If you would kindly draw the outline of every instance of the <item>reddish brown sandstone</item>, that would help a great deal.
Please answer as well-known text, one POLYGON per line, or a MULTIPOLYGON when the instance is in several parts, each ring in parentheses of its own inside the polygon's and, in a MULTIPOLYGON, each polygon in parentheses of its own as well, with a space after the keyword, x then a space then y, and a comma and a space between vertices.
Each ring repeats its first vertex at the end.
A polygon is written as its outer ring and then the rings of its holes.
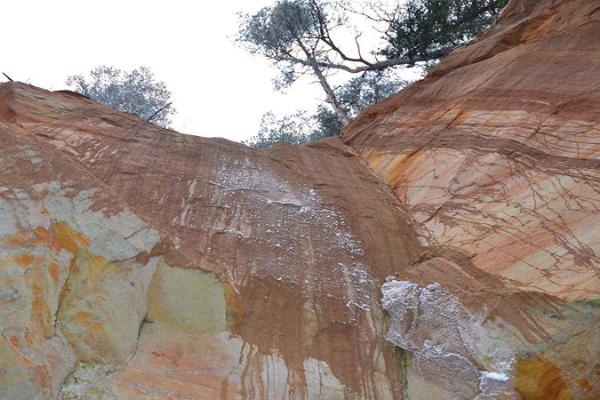
POLYGON ((595 298, 600 297, 598 201, 600 154, 600 46, 600 4, 594 1, 523 1, 511 2, 496 25, 474 44, 450 54, 427 78, 365 112, 345 131, 344 140, 366 158, 372 169, 410 210, 423 243, 457 247, 473 255, 475 265, 484 270, 519 282, 522 286, 571 299, 595 298))
POLYGON ((308 146, 280 146, 258 151, 225 140, 194 137, 166 130, 67 92, 50 92, 19 83, 6 83, 0 87, 0 399, 84 399, 410 399, 451 398, 598 399, 600 390, 599 258, 599 165, 600 7, 592 1, 513 0, 496 26, 473 44, 451 54, 426 79, 366 111, 346 129, 342 139, 330 139, 308 146))

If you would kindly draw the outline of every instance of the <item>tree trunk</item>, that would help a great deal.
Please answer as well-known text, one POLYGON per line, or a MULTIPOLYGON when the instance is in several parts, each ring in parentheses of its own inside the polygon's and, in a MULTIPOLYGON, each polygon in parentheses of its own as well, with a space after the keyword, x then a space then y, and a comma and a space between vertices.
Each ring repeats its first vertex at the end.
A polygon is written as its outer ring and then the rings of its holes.
POLYGON ((325 92, 327 97, 327 101, 333 108, 336 114, 337 118, 344 128, 346 126, 350 123, 350 118, 338 101, 333 89, 332 89, 323 73, 322 72, 319 67, 313 65, 313 70, 318 79, 320 84, 325 92))
POLYGON ((329 84, 318 63, 313 53, 309 51, 300 38, 297 38, 297 42, 299 46, 305 54, 307 58, 307 62, 310 66, 317 77, 319 82, 326 94, 327 101, 333 108, 336 114, 338 121, 342 124, 342 128, 346 126, 350 123, 350 118, 338 101, 334 91, 329 84))

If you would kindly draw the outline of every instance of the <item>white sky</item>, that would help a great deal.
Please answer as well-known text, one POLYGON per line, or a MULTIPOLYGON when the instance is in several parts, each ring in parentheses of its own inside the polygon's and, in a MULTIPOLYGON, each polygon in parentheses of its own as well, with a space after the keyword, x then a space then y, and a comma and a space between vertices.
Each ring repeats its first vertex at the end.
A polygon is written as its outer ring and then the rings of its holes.
POLYGON ((161 1, 121 0, 104 0, 100 2, 68 0, 10 0, 1 4, 2 21, 0 28, 3 59, 0 59, 0 72, 5 72, 14 79, 52 90, 65 89, 65 78, 70 74, 85 73, 101 63, 128 70, 143 65, 148 66, 159 80, 165 81, 172 94, 177 113, 173 121, 173 128, 182 132, 206 136, 218 136, 240 141, 256 133, 262 114, 271 110, 278 114, 290 112, 300 108, 312 110, 322 97, 319 87, 301 81, 283 94, 274 91, 272 81, 277 71, 265 60, 258 56, 252 56, 234 44, 232 38, 238 27, 237 11, 252 12, 274 0, 161 1))

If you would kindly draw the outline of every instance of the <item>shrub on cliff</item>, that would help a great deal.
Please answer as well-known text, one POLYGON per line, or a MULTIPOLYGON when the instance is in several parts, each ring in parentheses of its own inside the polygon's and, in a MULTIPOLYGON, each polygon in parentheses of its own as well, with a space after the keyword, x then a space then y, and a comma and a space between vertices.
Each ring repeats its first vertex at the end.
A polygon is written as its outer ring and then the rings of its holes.
POLYGON ((146 67, 141 67, 128 72, 109 66, 98 66, 91 71, 87 77, 83 75, 73 75, 67 78, 66 84, 76 91, 109 107, 136 115, 148 121, 164 127, 170 125, 170 118, 175 112, 171 100, 171 93, 164 82, 155 80, 153 73, 146 67))

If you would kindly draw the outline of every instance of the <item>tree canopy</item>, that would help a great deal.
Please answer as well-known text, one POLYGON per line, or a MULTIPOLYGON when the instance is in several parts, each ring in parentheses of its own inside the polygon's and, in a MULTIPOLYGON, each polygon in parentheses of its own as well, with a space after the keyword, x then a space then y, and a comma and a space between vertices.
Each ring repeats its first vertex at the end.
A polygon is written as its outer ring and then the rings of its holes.
POLYGON ((170 118, 175 112, 171 100, 171 93, 164 82, 155 80, 153 73, 146 66, 127 71, 108 66, 99 66, 90 71, 89 76, 79 75, 72 75, 67 78, 66 84, 78 92, 98 102, 118 110, 134 114, 150 122, 166 127, 170 124, 170 118))
MULTIPOLYGON (((277 143, 303 144, 311 142, 321 138, 338 135, 343 126, 332 109, 322 104, 318 106, 316 113, 311 113, 305 110, 278 117, 271 112, 266 113, 262 118, 258 133, 244 143, 256 148, 261 148, 277 143)), ((343 85, 336 89, 336 94, 343 109, 352 119, 369 106, 397 92, 406 82, 385 71, 364 73, 351 79, 343 85)))
POLYGON ((272 5, 264 7, 255 13, 242 15, 237 41, 250 52, 267 58, 276 66, 280 73, 275 80, 276 89, 284 89, 303 77, 312 77, 324 92, 326 105, 319 109, 322 115, 325 109, 329 118, 334 114, 339 129, 343 128, 361 110, 398 90, 405 83, 392 73, 400 67, 418 67, 418 63, 432 62, 446 55, 453 49, 464 44, 491 25, 508 0, 408 0, 390 5, 382 2, 363 3, 359 9, 354 2, 342 0, 278 0, 272 5), (376 30, 381 38, 380 43, 368 49, 361 47, 362 35, 376 30), (346 74, 345 82, 337 86, 332 83, 341 79, 336 73, 346 74), (357 78, 351 74, 362 74, 357 78))
POLYGON ((273 113, 269 112, 263 115, 261 121, 258 133, 247 141, 242 142, 256 148, 263 148, 278 143, 302 144, 307 143, 315 139, 314 135, 318 132, 318 121, 315 115, 311 115, 304 111, 299 111, 279 118, 273 113))
POLYGON ((412 63, 418 61, 427 61, 439 58, 447 54, 453 49, 467 42, 493 23, 497 15, 506 4, 508 0, 409 0, 402 6, 398 6, 390 13, 383 12, 378 14, 389 25, 384 35, 385 41, 385 47, 379 52, 392 62, 397 63, 412 63))

